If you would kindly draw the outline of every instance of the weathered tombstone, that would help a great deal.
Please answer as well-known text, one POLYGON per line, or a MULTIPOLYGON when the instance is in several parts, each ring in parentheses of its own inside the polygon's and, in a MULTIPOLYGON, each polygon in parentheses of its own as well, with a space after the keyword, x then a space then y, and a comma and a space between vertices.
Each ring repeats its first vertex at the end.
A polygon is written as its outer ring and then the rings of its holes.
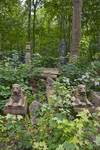
MULTIPOLYGON (((30 46, 31 42, 26 42, 26 64, 30 64, 31 58, 30 46)), ((28 70, 29 71, 31 71, 31 65, 28 70)))
POLYGON ((24 63, 25 63, 25 55, 23 51, 21 53, 21 62, 24 63))
POLYGON ((98 92, 92 91, 92 93, 91 91, 89 95, 91 99, 94 103, 94 106, 97 107, 99 107, 100 105, 100 92, 98 92))
POLYGON ((46 82, 49 86, 53 87, 54 86, 54 82, 55 82, 52 78, 48 77, 47 76, 46 82))
POLYGON ((23 115, 27 114, 27 108, 28 104, 27 97, 24 92, 24 91, 19 84, 13 84, 12 87, 12 92, 11 97, 10 97, 8 102, 6 104, 4 110, 4 114, 11 113, 9 114, 19 115, 19 114, 23 115))
POLYGON ((75 100, 73 104, 75 109, 79 111, 83 110, 81 109, 83 108, 87 108, 90 112, 94 112, 95 109, 92 103, 90 102, 89 101, 87 98, 86 92, 85 85, 78 85, 77 89, 70 91, 72 92, 72 96, 74 96, 76 100, 75 100))
POLYGON ((59 47, 59 57, 61 57, 61 59, 59 61, 60 65, 63 65, 64 63, 64 58, 62 57, 65 57, 66 49, 66 43, 64 42, 60 42, 59 47))
POLYGON ((50 101, 49 96, 54 93, 54 87, 53 89, 54 83, 55 82, 52 78, 48 77, 46 81, 47 85, 46 86, 46 95, 48 102, 49 105, 50 103, 50 102, 49 99, 50 101))
POLYGON ((38 117, 37 117, 35 112, 37 108, 38 109, 41 105, 42 104, 37 101, 33 101, 31 105, 29 107, 29 112, 31 119, 32 124, 37 124, 37 121, 38 117))
POLYGON ((4 60, 3 59, 3 54, 0 54, 0 61, 4 60))

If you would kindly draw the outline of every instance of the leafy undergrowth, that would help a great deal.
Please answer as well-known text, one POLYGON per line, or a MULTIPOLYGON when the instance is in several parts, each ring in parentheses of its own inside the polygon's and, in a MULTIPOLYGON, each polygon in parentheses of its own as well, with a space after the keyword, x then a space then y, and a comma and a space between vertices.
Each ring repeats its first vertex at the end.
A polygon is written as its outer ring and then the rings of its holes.
POLYGON ((85 68, 82 73, 81 65, 78 66, 77 62, 64 66, 64 73, 62 73, 60 77, 60 83, 58 78, 54 85, 54 92, 49 98, 49 106, 46 98, 45 85, 38 79, 33 79, 34 75, 27 72, 28 67, 30 67, 25 64, 16 64, 18 68, 15 68, 15 64, 8 59, 0 62, 0 91, 0 109, 3 111, 4 106, 11 94, 11 85, 15 83, 21 84, 21 86, 25 91, 27 93, 29 105, 35 100, 36 100, 42 104, 40 108, 36 110, 36 115, 38 123, 32 126, 30 116, 23 117, 19 115, 15 116, 9 114, 5 116, 0 115, 0 150, 27 150, 25 149, 32 150, 100 150, 100 108, 97 108, 97 112, 93 114, 90 114, 89 111, 84 109, 81 113, 76 113, 72 104, 75 99, 71 95, 71 90, 78 84, 87 84, 87 92, 92 88, 99 91, 99 85, 100 79, 98 75, 99 71, 99 67, 98 66, 100 63, 98 62, 91 63, 90 68, 85 68))
POLYGON ((99 150, 100 148, 100 136, 99 132, 100 126, 100 108, 97 108, 97 113, 91 114, 90 114, 88 110, 84 109, 83 111, 78 113, 74 115, 75 114, 72 103, 74 99, 71 95, 71 90, 66 88, 63 84, 56 81, 54 86, 55 92, 49 98, 50 104, 44 103, 42 105, 36 112, 36 116, 38 116, 38 122, 36 125, 32 125, 30 119, 28 115, 24 117, 20 116, 21 115, 16 116, 9 114, 6 115, 8 116, 2 116, 0 115, 0 147, 1 150, 5 149, 6 150, 10 149, 19 150, 27 150, 25 149, 32 150, 99 150))

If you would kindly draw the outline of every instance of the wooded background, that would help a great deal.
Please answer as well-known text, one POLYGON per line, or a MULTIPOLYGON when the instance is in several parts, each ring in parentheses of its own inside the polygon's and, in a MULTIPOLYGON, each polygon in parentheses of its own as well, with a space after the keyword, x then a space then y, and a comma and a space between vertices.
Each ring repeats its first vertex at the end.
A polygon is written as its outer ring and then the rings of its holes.
POLYGON ((59 45, 62 41, 66 43, 66 50, 65 55, 67 55, 69 51, 71 56, 72 55, 77 54, 80 40, 84 39, 84 40, 88 41, 89 45, 88 49, 91 56, 91 57, 95 55, 95 53, 98 53, 100 49, 100 12, 99 8, 100 4, 99 0, 66 0, 27 0, 23 1, 19 0, 0 0, 0 52, 16 50, 21 51, 19 52, 25 51, 25 43, 28 41, 32 42, 31 43, 31 54, 38 53, 43 56, 50 57, 48 56, 59 57, 59 45))

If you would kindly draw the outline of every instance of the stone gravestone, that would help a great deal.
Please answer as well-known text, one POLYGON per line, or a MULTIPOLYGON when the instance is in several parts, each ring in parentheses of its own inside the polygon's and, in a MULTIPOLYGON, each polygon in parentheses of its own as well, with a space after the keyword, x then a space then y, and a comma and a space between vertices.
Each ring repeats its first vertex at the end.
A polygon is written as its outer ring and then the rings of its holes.
POLYGON ((84 108, 88 109, 91 113, 95 111, 95 109, 93 105, 87 98, 86 92, 86 88, 85 85, 78 85, 77 89, 71 91, 72 95, 73 96, 74 96, 76 100, 73 102, 73 107, 74 105, 75 110, 79 111, 83 110, 81 109, 84 108))
POLYGON ((26 64, 29 64, 29 68, 28 71, 30 72, 31 71, 31 67, 30 63, 31 59, 31 47, 30 49, 31 42, 26 42, 26 64))
POLYGON ((46 80, 46 84, 47 82, 46 87, 46 95, 48 103, 49 105, 51 103, 49 97, 50 95, 54 93, 54 82, 55 82, 52 78, 48 77, 46 80))
POLYGON ((42 106, 40 105, 42 104, 37 101, 33 101, 31 105, 29 107, 29 112, 31 119, 32 124, 37 124, 37 121, 38 117, 37 117, 35 112, 37 108, 38 110, 39 106, 42 106))
POLYGON ((18 114, 23 115, 27 114, 27 108, 28 104, 27 97, 24 92, 24 91, 19 84, 13 84, 12 87, 12 92, 11 97, 10 97, 8 102, 6 104, 4 110, 4 114, 11 113, 9 114, 20 115, 18 114))
POLYGON ((25 63, 25 55, 23 51, 21 53, 21 62, 24 63, 25 63))
POLYGON ((60 42, 59 47, 59 57, 61 57, 60 61, 59 59, 59 64, 62 65, 64 64, 64 58, 62 57, 65 57, 66 49, 66 43, 64 42, 60 42))
POLYGON ((96 107, 100 107, 100 92, 93 91, 89 93, 89 95, 91 99, 94 103, 95 108, 96 107))

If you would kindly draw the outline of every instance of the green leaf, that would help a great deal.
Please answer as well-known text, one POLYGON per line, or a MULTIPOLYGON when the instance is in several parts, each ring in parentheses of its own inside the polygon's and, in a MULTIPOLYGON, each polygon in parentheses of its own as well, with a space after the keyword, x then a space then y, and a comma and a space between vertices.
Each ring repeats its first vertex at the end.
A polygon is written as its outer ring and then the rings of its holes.
POLYGON ((65 141, 63 144, 64 148, 69 149, 67 150, 71 149, 69 150, 74 150, 74 148, 75 148, 73 144, 68 142, 69 141, 65 141))
POLYGON ((64 150, 64 149, 63 145, 59 145, 59 147, 55 150, 64 150))
POLYGON ((23 116, 19 115, 17 116, 18 120, 24 119, 23 118, 23 116))
POLYGON ((96 140, 94 141, 99 147, 100 145, 100 134, 96 136, 96 140))
POLYGON ((6 117, 7 120, 13 117, 13 115, 8 113, 5 117, 6 117))
POLYGON ((60 120, 64 119, 66 116, 65 115, 60 113, 60 114, 57 115, 57 118, 60 120))
POLYGON ((50 120, 50 122, 49 120, 50 124, 52 127, 56 127, 57 126, 57 122, 56 124, 55 120, 50 120))

